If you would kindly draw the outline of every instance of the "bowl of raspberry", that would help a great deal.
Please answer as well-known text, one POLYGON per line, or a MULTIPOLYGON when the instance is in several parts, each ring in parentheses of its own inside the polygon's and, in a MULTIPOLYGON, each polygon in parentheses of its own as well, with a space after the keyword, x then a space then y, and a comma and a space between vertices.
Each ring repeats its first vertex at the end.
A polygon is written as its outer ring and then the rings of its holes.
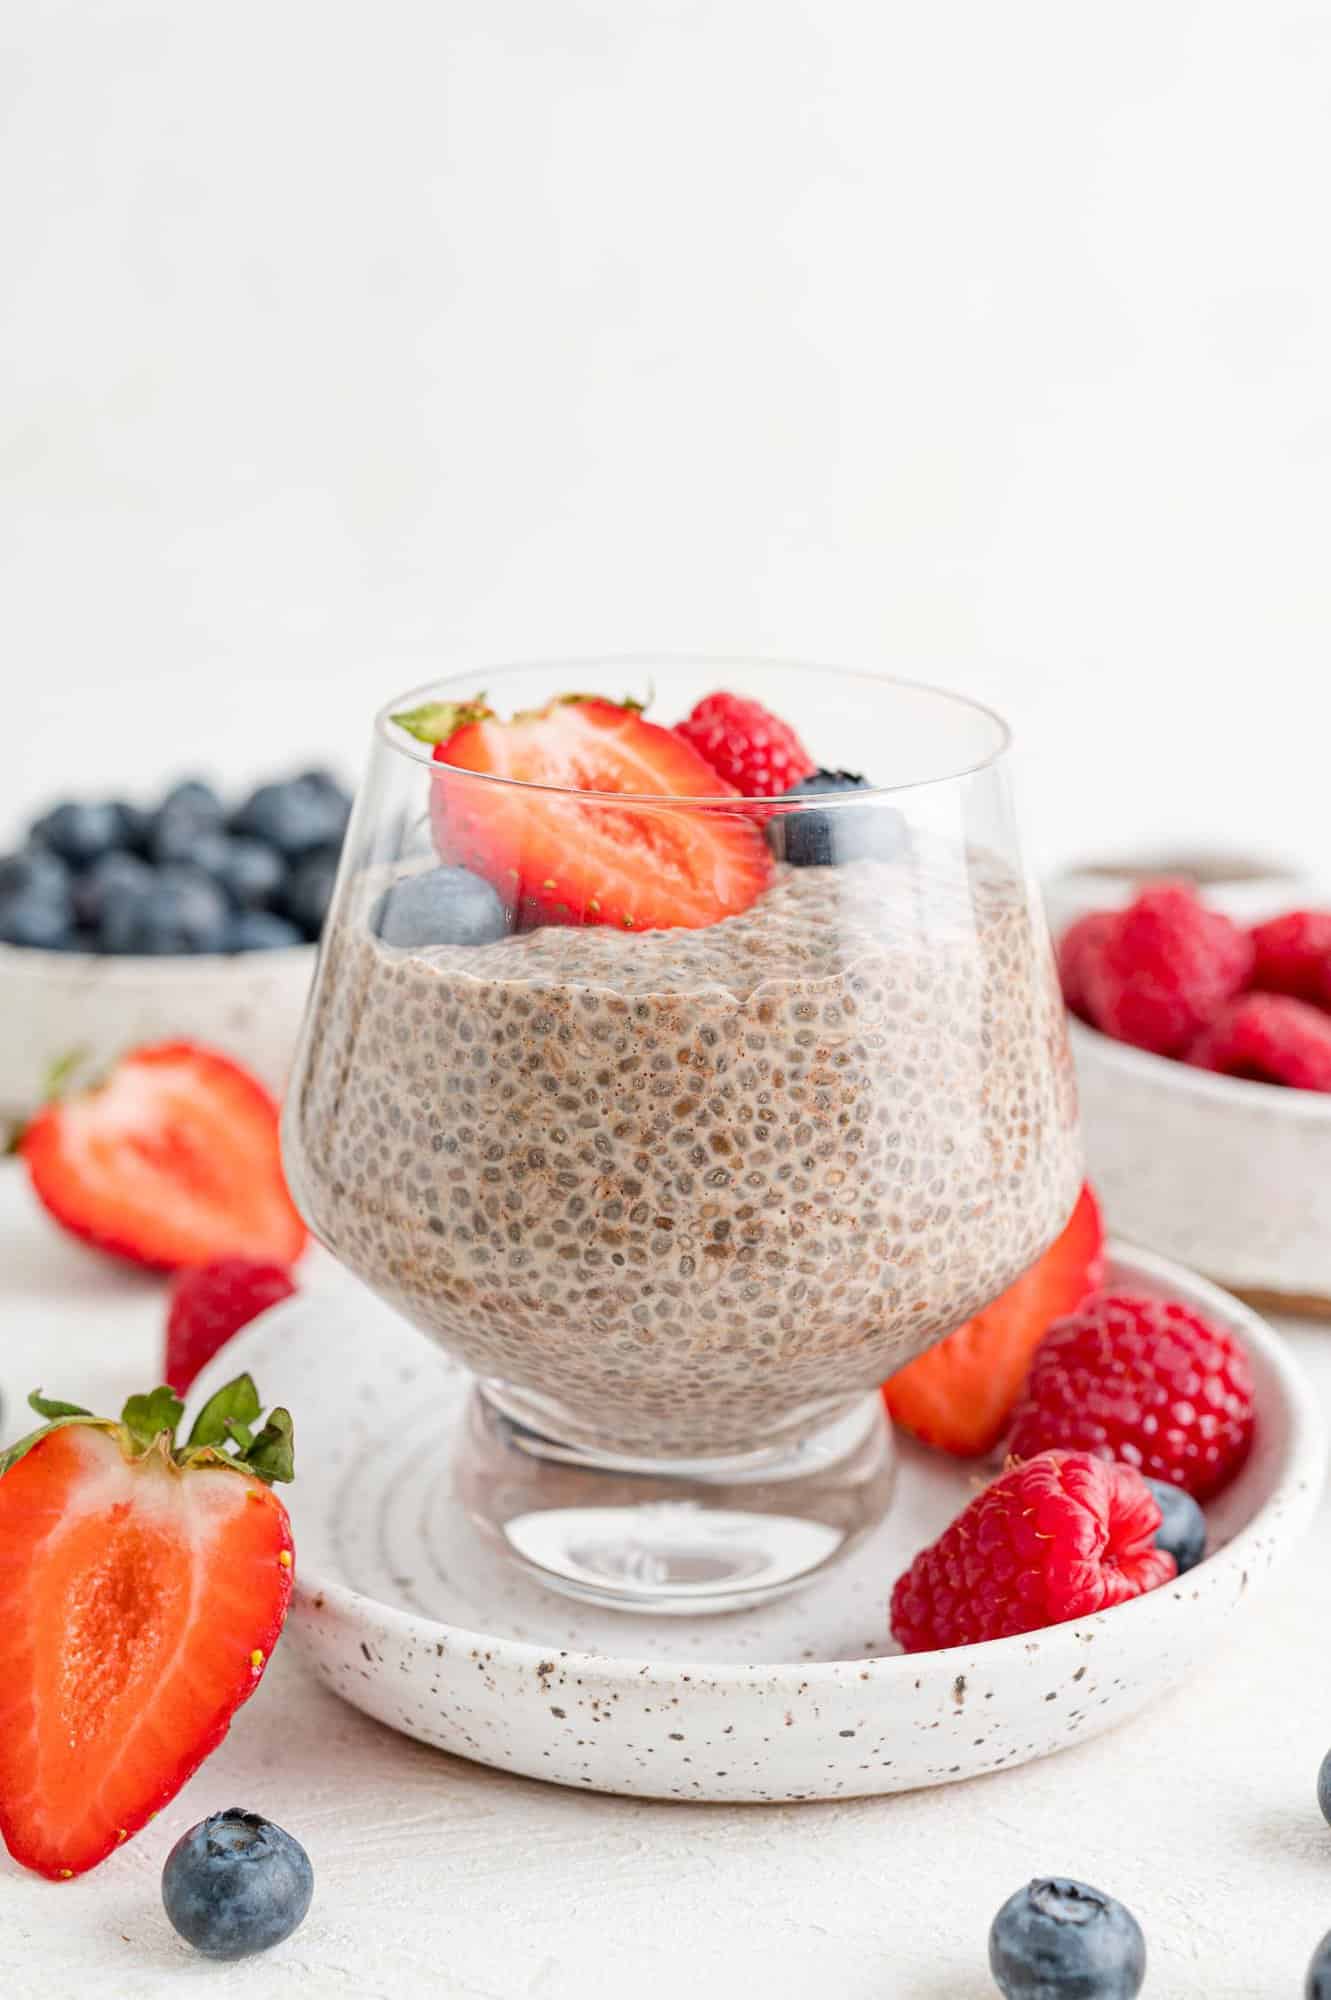
POLYGON ((22 1117, 38 1103, 51 1070, 75 1053, 92 1065, 107 1066, 130 1046, 177 1036, 219 1047, 278 1090, 286 1079, 350 811, 350 795, 330 772, 312 770, 268 781, 230 802, 201 777, 182 779, 153 801, 65 799, 23 825, 10 852, 0 854, 0 995, 6 1032, 0 1047, 0 1114, 22 1117))
POLYGON ((1231 1288, 1297 1310, 1331 1313, 1331 908, 1290 907, 1270 882, 1266 900, 1243 910, 1186 878, 1150 880, 1115 907, 1087 909, 1063 927, 1057 953, 1080 1087, 1089 1165, 1116 1233, 1200 1269, 1231 1288))

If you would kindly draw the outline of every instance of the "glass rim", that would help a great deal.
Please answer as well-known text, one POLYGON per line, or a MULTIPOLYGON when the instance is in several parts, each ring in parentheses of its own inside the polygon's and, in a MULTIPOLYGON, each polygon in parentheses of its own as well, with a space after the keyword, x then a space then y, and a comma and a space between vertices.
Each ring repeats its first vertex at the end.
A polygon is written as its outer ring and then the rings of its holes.
POLYGON ((807 802, 738 793, 687 796, 590 791, 446 765, 392 720, 395 713, 430 696, 439 697, 454 681, 497 680, 524 672, 573 673, 580 669, 646 671, 653 669, 761 668, 778 672, 809 672, 930 696, 986 720, 995 730, 995 742, 986 754, 934 775, 890 785, 866 786, 851 792, 814 794, 820 811, 849 809, 963 781, 997 766, 1012 747, 1012 729, 1003 716, 987 704, 936 683, 880 672, 782 656, 663 652, 659 653, 591 654, 507 661, 488 667, 465 669, 417 685, 383 704, 374 717, 374 734, 392 751, 434 772, 452 771, 475 782, 565 798, 633 806, 739 810, 748 806, 807 810, 807 802))

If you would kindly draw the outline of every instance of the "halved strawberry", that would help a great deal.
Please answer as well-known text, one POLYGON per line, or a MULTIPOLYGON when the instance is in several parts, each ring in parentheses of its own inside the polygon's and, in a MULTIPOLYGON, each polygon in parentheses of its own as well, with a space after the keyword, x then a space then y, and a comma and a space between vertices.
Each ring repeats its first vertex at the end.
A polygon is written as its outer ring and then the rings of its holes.
POLYGON ((431 811, 436 846, 442 856, 488 878, 528 923, 612 925, 635 930, 704 926, 747 908, 770 881, 773 863, 762 833, 724 801, 739 795, 687 743, 634 709, 597 698, 568 697, 504 723, 479 704, 461 709, 438 704, 394 719, 434 747, 441 769, 432 788, 431 811), (568 796, 570 792, 635 795, 632 806, 568 796), (723 802, 683 811, 664 803, 675 798, 723 802), (469 773, 518 781, 508 785, 477 782, 469 773))
POLYGON ((268 1482, 292 1477, 291 1418, 277 1409, 256 1433, 261 1406, 251 1378, 242 1375, 205 1405, 184 1448, 174 1442, 182 1406, 166 1387, 129 1400, 118 1423, 36 1395, 30 1401, 49 1423, 0 1457, 0 1834, 16 1862, 56 1880, 95 1866, 164 1806, 225 1735, 235 1709, 254 1692, 284 1624, 292 1587, 293 1553, 289 1516, 268 1482))
POLYGON ((304 1248, 308 1234, 287 1190, 280 1161, 277 1106, 254 1077, 219 1053, 183 1041, 133 1049, 97 1087, 49 1103, 29 1124, 19 1144, 36 1194, 51 1215, 67 1229, 103 1251, 151 1268, 172 1269, 225 1256, 241 1256, 290 1264, 304 1248))
POLYGON ((1053 1321, 1073 1311, 1104 1279, 1104 1233, 1099 1207, 1092 1189, 1086 1184, 1066 1228, 1049 1250, 986 1309, 907 1364, 883 1385, 883 1396, 894 1422, 926 1444, 961 1457, 980 1456, 992 1449, 1001 1436, 1023 1388, 1035 1349, 1053 1321))

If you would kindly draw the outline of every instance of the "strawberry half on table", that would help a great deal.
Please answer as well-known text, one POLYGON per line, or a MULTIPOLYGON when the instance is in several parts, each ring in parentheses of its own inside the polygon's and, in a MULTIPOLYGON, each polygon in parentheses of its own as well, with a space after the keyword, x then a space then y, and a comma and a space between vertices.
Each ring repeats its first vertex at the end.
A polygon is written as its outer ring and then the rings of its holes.
POLYGON ((166 1387, 129 1399, 118 1422, 36 1395, 29 1400, 47 1424, 0 1456, 0 1834, 16 1862, 53 1879, 66 1879, 94 1867, 165 1805, 224 1737, 235 1709, 255 1691, 283 1626, 292 1589, 293 1549, 289 1518, 271 1483, 292 1478, 292 1426, 287 1412, 275 1408, 264 1424, 253 1380, 241 1375, 204 1405, 184 1447, 175 1443, 183 1406, 166 1387))
POLYGON ((1104 1231, 1098 1203, 1090 1186, 1084 1186, 1070 1220, 1052 1247, 982 1312, 912 1360, 884 1384, 883 1395, 893 1421, 922 1442, 958 1457, 983 1456, 999 1442, 1021 1394, 1035 1351, 1052 1323, 1075 1310, 1104 1280, 1104 1231))
POLYGON ((526 925, 608 925, 629 930, 702 927, 745 910, 770 882, 773 862, 761 831, 725 802, 740 795, 681 737, 645 718, 636 706, 571 695, 503 722, 481 700, 469 705, 434 703, 393 718, 406 731, 432 746, 439 767, 430 795, 434 841, 442 860, 467 867, 491 882, 526 925), (682 811, 668 802, 693 799, 712 803, 682 811), (614 794, 630 795, 632 803, 613 804, 614 794), (506 785, 477 782, 485 778, 510 780, 506 785), (569 795, 579 792, 602 795, 584 800, 569 795))
POLYGON ((32 1119, 18 1144, 35 1193, 56 1222, 96 1248, 143 1267, 170 1270, 233 1255, 291 1264, 306 1246, 307 1232, 286 1188, 280 1157, 277 1105, 253 1076, 219 1052, 181 1041, 130 1050, 94 1087, 53 1100, 32 1119))

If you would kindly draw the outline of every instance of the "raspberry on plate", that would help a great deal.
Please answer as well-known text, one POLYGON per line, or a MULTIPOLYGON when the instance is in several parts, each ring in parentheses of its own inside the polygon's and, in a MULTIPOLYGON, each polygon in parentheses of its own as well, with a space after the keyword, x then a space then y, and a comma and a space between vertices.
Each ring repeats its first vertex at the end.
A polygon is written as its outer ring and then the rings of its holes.
POLYGON ((1180 1055, 1228 1000, 1247 983, 1255 954, 1251 937, 1223 914, 1206 908, 1189 884, 1159 883, 1143 891, 1125 910, 1115 913, 1099 939, 1098 950, 1081 958, 1085 1002, 1090 1019, 1106 1034, 1164 1056, 1180 1055))
POLYGON ((1094 1615, 1174 1578, 1174 1557, 1154 1544, 1162 1513, 1143 1477, 1128 1465, 1109 1463, 1088 1453, 1049 1451, 1006 1471, 975 1497, 934 1543, 920 1553, 894 1586, 891 1602, 891 1632, 906 1652, 975 1644, 1094 1615))
POLYGON ((208 1360, 245 1325, 271 1306, 293 1295, 297 1289, 288 1269, 283 1265, 240 1258, 223 1258, 182 1270, 172 1284, 165 1340, 164 1380, 182 1396, 208 1360))
POLYGON ((1057 952, 1058 967, 1064 1000, 1067 1007, 1081 1018, 1088 1019, 1087 980, 1089 966, 1099 954, 1106 936, 1113 922, 1113 912, 1093 910, 1075 921, 1063 933, 1057 952))
POLYGON ((1255 927, 1251 933, 1256 955, 1252 985, 1261 991, 1286 995, 1325 1007, 1331 1007, 1331 911, 1294 910, 1255 927))
POLYGON ((1023 1459, 1060 1447, 1124 1461, 1149 1476, 1180 1486, 1202 1502, 1217 1493, 1237 1474, 1250 1449, 1254 1424, 1254 1391, 1247 1355, 1234 1333, 1179 1302, 1117 1292, 1096 1297, 1052 1328, 1036 1351, 1024 1395, 1015 1414, 1009 1449, 1023 1459))
POLYGON ((1331 1016, 1299 999, 1271 993, 1251 993, 1230 1004, 1189 1049, 1186 1060, 1192 1065, 1234 1077, 1316 1092, 1331 1092, 1331 1016))
POLYGON ((685 720, 676 726, 675 734, 691 745, 720 776, 746 797, 777 797, 789 791, 801 780, 812 775, 817 767, 792 729, 758 702, 720 691, 699 701, 685 720))

